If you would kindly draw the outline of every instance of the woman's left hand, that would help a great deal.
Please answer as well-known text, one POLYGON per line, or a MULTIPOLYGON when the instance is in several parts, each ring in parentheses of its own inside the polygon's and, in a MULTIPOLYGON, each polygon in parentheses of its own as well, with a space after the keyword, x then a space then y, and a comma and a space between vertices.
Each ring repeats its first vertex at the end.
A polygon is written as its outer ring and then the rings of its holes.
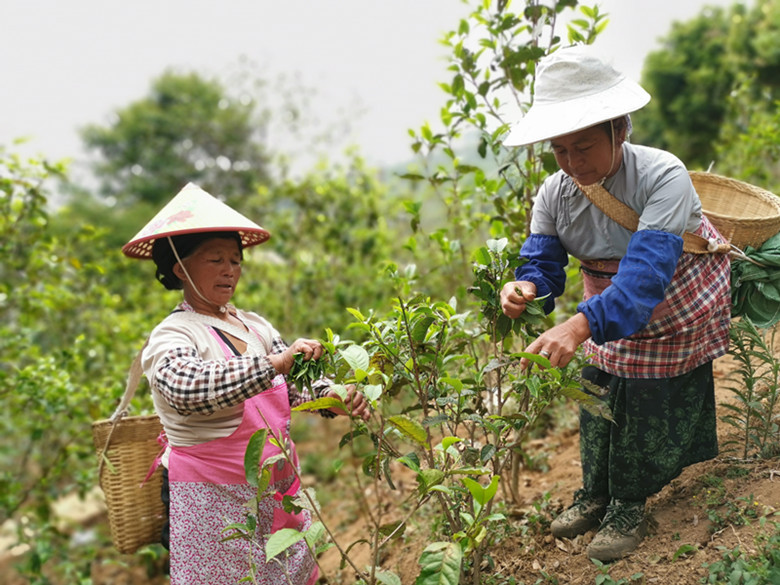
POLYGON ((323 348, 319 341, 305 338, 298 338, 284 351, 279 354, 269 354, 267 357, 278 373, 285 375, 289 374, 291 368, 294 362, 295 355, 299 353, 303 355, 304 361, 311 360, 317 360, 322 356, 323 348))
MULTIPOLYGON (((350 415, 351 417, 360 418, 365 421, 369 420, 370 414, 369 404, 362 394, 358 392, 354 384, 346 386, 348 392, 346 397, 343 401, 350 409, 348 412, 341 408, 330 408, 331 411, 338 415, 350 415)), ((325 396, 342 399, 336 391, 331 389, 325 396)))
MULTIPOLYGON (((546 331, 530 344, 524 351, 528 353, 538 354, 548 359, 552 367, 565 367, 571 360, 580 344, 590 337, 590 331, 587 319, 584 314, 578 313, 566 321, 546 331)), ((521 369, 526 369, 531 363, 528 359, 522 358, 520 362, 521 369)))

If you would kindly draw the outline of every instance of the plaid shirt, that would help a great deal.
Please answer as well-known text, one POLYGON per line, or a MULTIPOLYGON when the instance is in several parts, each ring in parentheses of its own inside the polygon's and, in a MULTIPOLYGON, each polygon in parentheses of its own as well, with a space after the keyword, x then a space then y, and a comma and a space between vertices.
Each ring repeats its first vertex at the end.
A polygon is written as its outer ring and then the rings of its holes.
MULTIPOLYGON (((235 356, 228 360, 202 360, 195 346, 183 346, 171 349, 162 357, 155 372, 153 384, 169 405, 182 415, 198 414, 209 415, 221 409, 239 405, 249 398, 278 384, 278 373, 267 357, 258 355, 245 355, 235 356)), ((292 383, 288 383, 290 407, 295 407, 312 399, 307 389, 297 389, 292 383)), ((311 385, 316 398, 324 396, 330 387, 330 381, 321 379, 311 385)), ((271 354, 282 354, 289 346, 279 337, 273 337, 271 354)), ((321 414, 328 417, 334 414, 323 410, 321 414)))
MULTIPOLYGON (((730 290, 730 261, 727 255, 710 254, 702 255, 683 253, 671 282, 666 290, 664 302, 656 310, 647 326, 629 337, 597 345, 591 339, 584 342, 583 347, 592 364, 609 374, 629 378, 667 378, 684 374, 703 364, 723 355, 728 351, 731 303, 730 290)), ((698 233, 706 238, 714 237, 724 241, 704 215, 698 233)))

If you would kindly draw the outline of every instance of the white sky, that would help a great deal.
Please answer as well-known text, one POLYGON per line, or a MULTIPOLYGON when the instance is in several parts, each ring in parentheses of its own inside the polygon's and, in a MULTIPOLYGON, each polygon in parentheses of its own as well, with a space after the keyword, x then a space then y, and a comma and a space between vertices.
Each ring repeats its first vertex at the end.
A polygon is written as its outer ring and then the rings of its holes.
MULTIPOLYGON (((214 75, 236 64, 242 54, 266 68, 269 81, 281 74, 298 75, 303 86, 316 88, 312 114, 326 123, 344 119, 345 111, 365 110, 353 125, 352 140, 372 165, 393 164, 411 157, 408 128, 417 128, 427 120, 436 123, 445 96, 436 84, 452 77, 446 70, 446 48, 439 44, 440 37, 470 11, 458 0, 135 0, 2 0, 0 46, 0 144, 8 146, 15 137, 30 137, 28 145, 13 150, 44 155, 51 159, 83 157, 77 129, 91 123, 108 124, 110 113, 148 94, 151 80, 170 67, 214 75)), ((706 5, 732 5, 731 0, 594 0, 612 21, 595 46, 613 59, 614 65, 637 80, 645 56, 669 30, 672 21, 690 19, 706 5)), ((514 0, 515 7, 524 6, 523 0, 514 0)))

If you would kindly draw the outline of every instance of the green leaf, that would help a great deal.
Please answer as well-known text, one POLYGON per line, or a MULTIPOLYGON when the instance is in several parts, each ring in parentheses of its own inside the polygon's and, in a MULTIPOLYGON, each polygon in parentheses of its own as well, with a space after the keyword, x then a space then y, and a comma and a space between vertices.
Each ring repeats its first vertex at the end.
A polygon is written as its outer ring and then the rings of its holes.
POLYGON ((484 464, 486 463, 496 454, 497 450, 495 446, 491 444, 483 446, 480 452, 480 461, 484 464))
POLYGON ((457 393, 461 392, 463 388, 463 383, 460 379, 444 376, 439 379, 442 384, 447 384, 451 386, 457 393))
POLYGON ((269 561, 289 548, 305 538, 305 534, 295 529, 289 528, 283 528, 272 534, 269 538, 266 544, 266 561, 269 561))
MULTIPOLYGON (((587 411, 594 416, 598 416, 614 422, 612 414, 608 404, 597 397, 587 393, 575 386, 562 386, 560 389, 560 394, 576 401, 587 411)), ((584 379, 579 382, 584 383, 584 379)))
POLYGON ((397 458, 397 461, 412 470, 416 472, 420 472, 420 463, 419 458, 415 452, 411 452, 407 454, 397 458))
POLYGON ((462 561, 462 552, 459 545, 449 542, 435 542, 426 547, 421 556, 419 562, 422 568, 421 572, 415 581, 415 585, 458 585, 460 578, 460 572, 462 561))
POLYGON ((506 247, 508 243, 508 238, 501 238, 499 239, 490 239, 486 242, 488 249, 496 255, 500 255, 506 247))
POLYGON ((537 354, 525 352, 520 352, 511 355, 514 358, 524 358, 528 360, 546 368, 550 368, 551 366, 549 359, 537 354))
POLYGON ((406 526, 404 522, 400 521, 390 522, 391 523, 384 524, 379 527, 379 532, 383 538, 387 538, 388 536, 393 535, 392 538, 399 538, 404 534, 406 526))
POLYGON ((485 489, 486 502, 490 501, 495 495, 497 491, 499 483, 500 477, 501 476, 495 475, 491 478, 491 483, 485 489))
POLYGON ((258 488, 258 479, 260 471, 260 462, 265 445, 268 431, 267 429, 261 429, 252 434, 246 449, 244 459, 244 467, 246 479, 250 486, 258 488))
POLYGON ((258 493, 262 493, 267 489, 270 484, 272 478, 271 475, 271 469, 264 467, 262 468, 258 481, 257 489, 258 493))
POLYGON ((374 402, 380 398, 382 394, 383 386, 379 384, 366 384, 361 387, 361 391, 366 399, 370 402, 374 402))
POLYGON ((679 558, 698 551, 698 548, 693 545, 685 544, 680 546, 674 554, 672 560, 675 561, 679 558))
POLYGON ((445 451, 452 445, 456 443, 460 442, 464 439, 454 436, 447 436, 442 439, 442 446, 445 451))
POLYGON ((472 255, 473 261, 478 264, 486 266, 490 266, 492 261, 491 255, 486 247, 481 247, 476 249, 472 255))
POLYGON ((377 581, 383 585, 402 585, 400 578, 395 574, 391 572, 387 571, 380 570, 375 572, 375 577, 377 581))
POLYGON ((332 397, 323 397, 315 400, 306 402, 293 408, 292 411, 311 411, 322 410, 336 407, 339 408, 344 408, 344 403, 340 399, 332 397))
POLYGON ((421 445, 426 445, 427 438, 427 434, 424 427, 417 422, 403 415, 397 415, 388 418, 388 422, 389 422, 404 435, 421 445))
POLYGON ((365 321, 366 319, 364 315, 358 310, 350 307, 347 307, 347 312, 348 312, 359 321, 365 321))
POLYGON ((490 469, 486 467, 461 467, 451 471, 451 475, 469 475, 480 476, 485 475, 490 473, 490 469))
POLYGON ((326 533, 324 525, 319 521, 315 521, 305 533, 305 538, 308 545, 310 549, 315 550, 317 544, 323 537, 326 533))
POLYGON ((426 315, 414 321, 411 331, 411 338, 417 343, 421 343, 425 340, 429 328, 434 321, 434 317, 426 315))
POLYGON ((262 465, 263 469, 272 468, 278 461, 286 462, 285 454, 279 453, 262 460, 262 465))
POLYGON ((423 493, 427 493, 432 487, 441 483, 445 476, 443 471, 436 469, 426 469, 419 472, 417 476, 418 483, 419 483, 423 493))
POLYGON ((359 370, 367 371, 370 366, 370 360, 367 351, 362 347, 358 345, 351 345, 340 351, 340 353, 343 358, 352 369, 356 371, 359 370))
POLYGON ((439 426, 445 423, 449 420, 449 416, 444 413, 423 419, 422 423, 425 428, 439 426))

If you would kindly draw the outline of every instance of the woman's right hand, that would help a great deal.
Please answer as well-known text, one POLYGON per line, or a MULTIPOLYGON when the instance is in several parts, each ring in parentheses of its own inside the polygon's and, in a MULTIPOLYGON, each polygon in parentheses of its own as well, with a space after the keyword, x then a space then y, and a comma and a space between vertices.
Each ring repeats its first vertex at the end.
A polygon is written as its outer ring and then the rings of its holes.
POLYGON ((279 374, 288 375, 294 362, 294 356, 299 353, 303 354, 304 362, 311 359, 316 360, 322 356, 323 348, 319 341, 305 338, 296 339, 283 353, 269 355, 268 358, 279 374))
POLYGON ((513 319, 517 318, 525 311, 527 302, 535 299, 537 289, 534 283, 527 281, 514 281, 505 284, 500 293, 500 298, 502 310, 505 315, 513 319))

